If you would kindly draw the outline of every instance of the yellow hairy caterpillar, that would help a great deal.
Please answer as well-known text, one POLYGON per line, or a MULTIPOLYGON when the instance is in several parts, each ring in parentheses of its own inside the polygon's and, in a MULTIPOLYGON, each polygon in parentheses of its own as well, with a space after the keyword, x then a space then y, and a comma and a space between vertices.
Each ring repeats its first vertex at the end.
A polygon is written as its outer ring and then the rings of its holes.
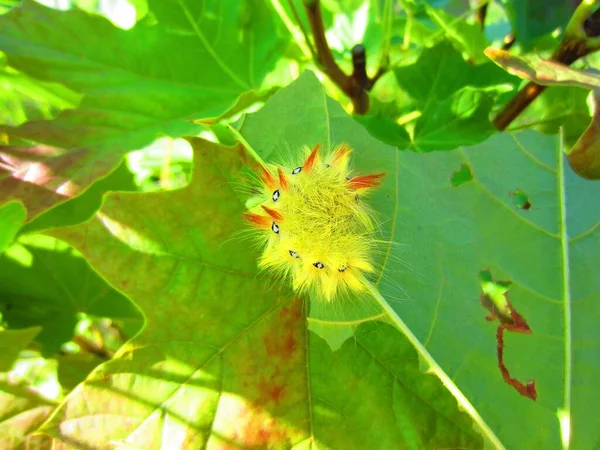
POLYGON ((270 270, 291 281, 293 289, 299 293, 310 291, 326 301, 368 290, 365 274, 374 272, 373 259, 375 226, 370 208, 363 200, 385 174, 359 175, 352 173, 349 164, 349 158, 352 151, 348 145, 343 144, 321 156, 318 143, 313 149, 305 147, 302 165, 259 164, 256 174, 259 180, 259 194, 254 200, 254 205, 244 216, 257 232, 255 233, 263 251, 259 261, 259 268, 270 270))

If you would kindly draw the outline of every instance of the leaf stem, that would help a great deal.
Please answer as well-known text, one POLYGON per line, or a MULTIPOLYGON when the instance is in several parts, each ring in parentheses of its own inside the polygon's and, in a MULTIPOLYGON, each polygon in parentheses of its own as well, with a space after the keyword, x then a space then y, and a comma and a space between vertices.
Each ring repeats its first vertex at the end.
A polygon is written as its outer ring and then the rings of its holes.
POLYGON ((365 285, 369 292, 379 304, 390 320, 405 336, 422 358, 426 361, 429 366, 428 371, 436 375, 455 398, 459 404, 472 418, 479 427, 484 435, 495 448, 500 449, 505 448, 499 439, 479 414, 474 407, 456 385, 439 365, 410 329, 383 297, 376 287, 367 280, 363 279, 365 285))
POLYGON ((487 13, 488 6, 489 2, 488 0, 478 0, 477 3, 477 9, 475 18, 476 22, 480 25, 482 32, 485 28, 485 24, 487 13))
POLYGON ((209 54, 223 71, 226 74, 239 86, 246 90, 250 89, 251 87, 234 73, 217 54, 214 49, 209 43, 197 24, 188 8, 183 0, 179 0, 180 6, 190 25, 201 42, 209 54))
POLYGON ((351 99, 353 105, 354 113, 361 115, 365 114, 369 107, 369 98, 366 91, 354 77, 345 74, 335 61, 326 39, 320 4, 320 0, 303 0, 303 4, 306 12, 309 24, 311 29, 316 50, 316 56, 315 61, 320 68, 332 81, 337 86, 351 99))
POLYGON ((565 30, 565 39, 580 40, 587 40, 587 35, 584 29, 584 22, 597 10, 600 5, 600 0, 583 0, 576 9, 571 18, 565 30))
POLYGON ((393 19, 393 4, 392 0, 386 0, 383 6, 382 21, 382 42, 378 73, 387 71, 390 63, 390 53, 393 19))
POLYGON ((286 12, 280 0, 271 0, 271 3, 274 9, 279 16, 291 35, 305 57, 314 59, 315 55, 315 51, 311 43, 307 33, 299 19, 297 11, 292 0, 287 0, 298 26, 295 26, 293 22, 286 12))
POLYGON ((409 49, 410 45, 412 27, 413 27, 414 18, 412 9, 403 2, 402 3, 406 13, 406 22, 401 50, 406 51, 409 49))
POLYGON ((246 140, 240 132, 234 127, 230 124, 227 124, 227 127, 246 150, 255 161, 260 164, 264 166, 265 162, 264 160, 253 148, 246 140))
POLYGON ((572 346, 571 335, 572 331, 571 320, 570 272, 569 263, 569 239, 567 227, 566 192, 565 187, 564 158, 565 160, 564 147, 564 137, 562 130, 560 134, 561 140, 560 149, 558 153, 558 183, 560 214, 560 227, 562 258, 563 303, 565 340, 564 355, 565 360, 564 369, 564 380, 563 407, 559 412, 559 417, 561 428, 561 434, 563 449, 567 450, 570 445, 571 426, 570 413, 571 408, 572 366, 572 346))

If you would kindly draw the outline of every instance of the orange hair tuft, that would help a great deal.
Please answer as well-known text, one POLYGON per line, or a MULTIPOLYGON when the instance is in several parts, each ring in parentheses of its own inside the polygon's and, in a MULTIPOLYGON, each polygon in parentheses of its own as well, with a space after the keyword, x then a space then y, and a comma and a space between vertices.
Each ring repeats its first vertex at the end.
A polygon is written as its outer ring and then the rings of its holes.
POLYGON ((274 220, 277 221, 281 221, 283 220, 283 216, 278 212, 264 205, 261 205, 262 209, 274 220))
POLYGON ((303 169, 307 172, 311 170, 317 160, 319 148, 320 148, 320 144, 316 144, 308 157, 305 162, 304 165, 303 169))
POLYGON ((357 176, 352 178, 348 181, 351 187, 355 189, 368 188, 378 186, 380 183, 379 179, 385 176, 385 173, 380 173, 376 174, 360 176, 357 176))

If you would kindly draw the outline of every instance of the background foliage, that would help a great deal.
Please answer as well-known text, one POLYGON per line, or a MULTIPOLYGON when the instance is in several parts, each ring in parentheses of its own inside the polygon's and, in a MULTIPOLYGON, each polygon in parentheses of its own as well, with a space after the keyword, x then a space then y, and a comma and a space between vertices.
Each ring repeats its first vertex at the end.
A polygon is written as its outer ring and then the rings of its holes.
POLYGON ((0 3, 0 448, 377 448, 595 448, 600 440, 594 407, 600 400, 598 355, 600 220, 600 163, 595 92, 598 87, 596 13, 578 17, 576 1, 377 1, 181 0, 51 3, 28 0, 0 3), (266 161, 275 161, 305 145, 332 145, 349 142, 360 171, 386 171, 385 183, 372 197, 386 245, 374 281, 382 297, 349 304, 324 305, 316 299, 300 298, 256 269, 256 249, 240 236, 251 149, 266 161), (522 78, 551 86, 504 128, 498 124, 524 84, 522 78), (565 40, 583 51, 570 70, 546 58, 568 63, 558 51, 565 40), (366 55, 366 79, 351 56, 354 45, 362 44, 366 55), (327 47, 314 34, 316 3, 327 47))

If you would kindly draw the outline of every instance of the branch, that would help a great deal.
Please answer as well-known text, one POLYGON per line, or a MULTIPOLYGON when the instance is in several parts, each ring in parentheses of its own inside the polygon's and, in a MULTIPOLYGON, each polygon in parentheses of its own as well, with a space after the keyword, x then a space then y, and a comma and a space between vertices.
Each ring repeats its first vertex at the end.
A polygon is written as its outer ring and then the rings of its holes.
POLYGON ((489 1, 487 0, 478 0, 478 4, 475 18, 477 23, 480 25, 482 32, 485 28, 485 23, 487 12, 489 1))
POLYGON ((372 78, 367 75, 366 70, 367 55, 363 45, 356 45, 352 50, 353 73, 349 76, 338 66, 329 47, 326 39, 319 0, 302 0, 313 36, 315 51, 315 61, 323 72, 351 99, 355 114, 364 115, 369 109, 369 98, 367 93, 381 76, 388 70, 389 62, 389 56, 383 55, 377 74, 372 78))
POLYGON ((324 73, 351 99, 356 114, 365 114, 369 107, 369 99, 367 94, 363 87, 351 76, 346 75, 336 63, 326 40, 320 5, 319 0, 304 0, 303 4, 305 8, 312 33, 316 51, 316 62, 324 73))
MULTIPOLYGON (((566 65, 570 65, 580 58, 600 49, 600 43, 597 43, 595 38, 590 39, 584 28, 585 22, 599 13, 600 0, 583 0, 574 13, 565 31, 565 34, 561 43, 551 56, 550 60, 566 65)), ((530 105, 546 88, 533 82, 529 82, 519 91, 494 119, 493 123, 498 130, 502 131, 506 129, 526 107, 530 105)))
POLYGON ((366 51, 363 45, 359 45, 353 46, 352 53, 353 70, 352 77, 354 80, 362 89, 367 90, 369 87, 370 80, 366 72, 366 51))
POLYGON ((516 37, 515 37, 514 33, 511 32, 504 37, 502 46, 502 50, 508 50, 513 46, 516 41, 516 37))

